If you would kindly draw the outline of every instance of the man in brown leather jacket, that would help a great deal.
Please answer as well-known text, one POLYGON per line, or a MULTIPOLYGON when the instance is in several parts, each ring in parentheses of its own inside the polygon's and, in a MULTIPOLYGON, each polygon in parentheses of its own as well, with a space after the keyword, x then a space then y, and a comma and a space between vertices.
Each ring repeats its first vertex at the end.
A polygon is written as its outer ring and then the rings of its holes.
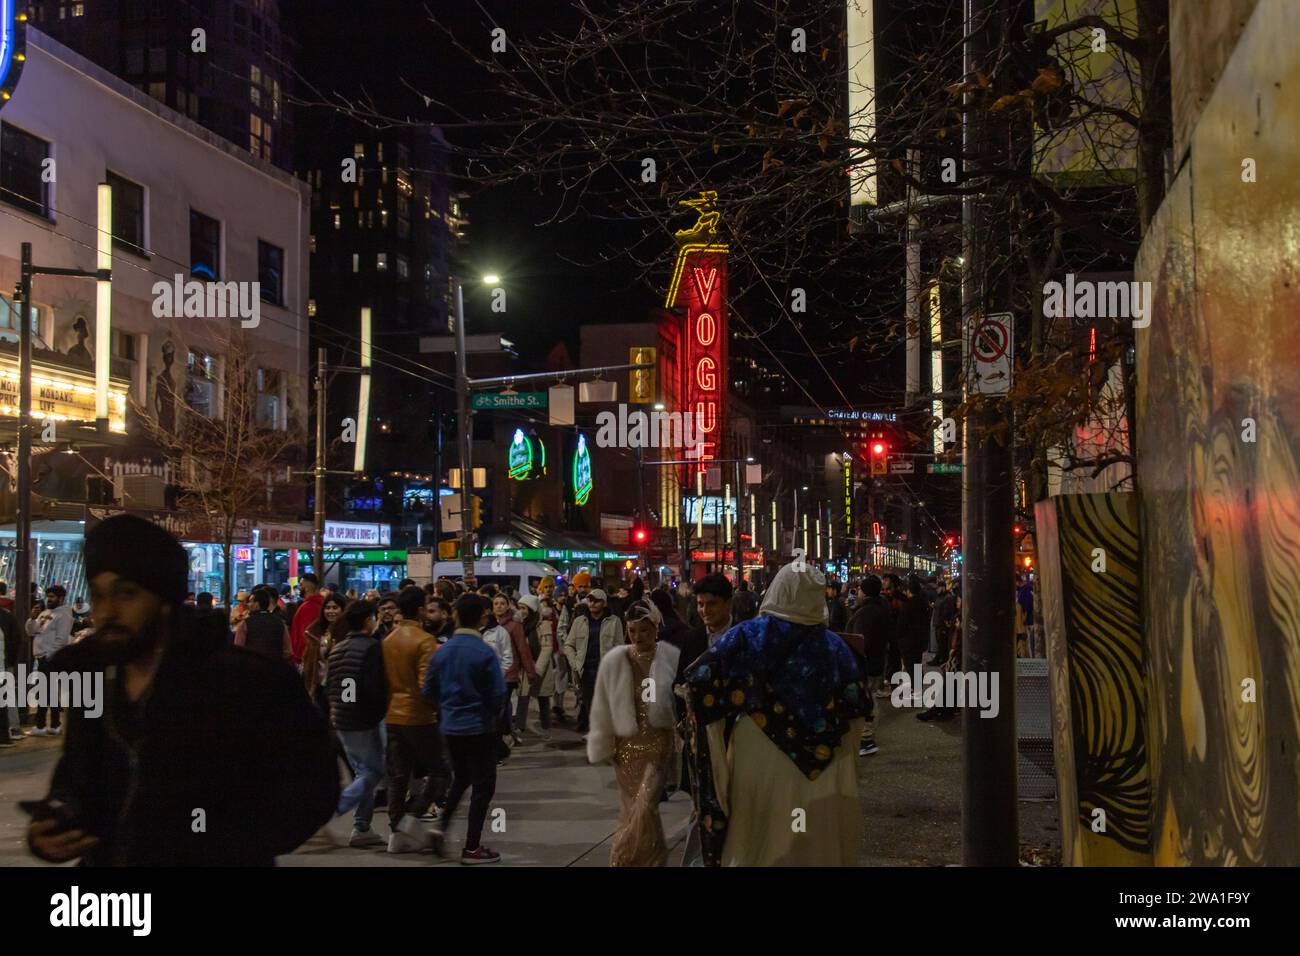
POLYGON ((446 791, 448 777, 435 708, 420 694, 426 670, 438 646, 436 636, 425 631, 422 625, 425 600, 423 589, 409 585, 398 594, 396 624, 382 641, 383 659, 390 695, 386 716, 387 738, 388 811, 392 833, 387 847, 390 853, 415 852, 433 846, 431 833, 419 825, 418 818, 427 812, 435 798, 446 791))

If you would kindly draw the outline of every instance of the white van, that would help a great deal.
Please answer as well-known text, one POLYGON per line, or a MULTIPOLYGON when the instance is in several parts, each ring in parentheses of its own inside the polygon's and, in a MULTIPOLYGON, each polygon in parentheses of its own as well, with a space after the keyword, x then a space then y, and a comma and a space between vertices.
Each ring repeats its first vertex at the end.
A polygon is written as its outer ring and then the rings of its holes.
MULTIPOLYGON (((479 586, 490 583, 502 587, 514 587, 520 596, 536 593, 537 584, 546 576, 556 577, 560 572, 549 564, 510 558, 499 559, 491 558, 480 558, 474 562, 474 573, 479 586), (500 570, 494 569, 494 563, 500 570)), ((460 560, 436 562, 433 569, 433 581, 444 577, 459 581, 463 576, 463 564, 460 560)))

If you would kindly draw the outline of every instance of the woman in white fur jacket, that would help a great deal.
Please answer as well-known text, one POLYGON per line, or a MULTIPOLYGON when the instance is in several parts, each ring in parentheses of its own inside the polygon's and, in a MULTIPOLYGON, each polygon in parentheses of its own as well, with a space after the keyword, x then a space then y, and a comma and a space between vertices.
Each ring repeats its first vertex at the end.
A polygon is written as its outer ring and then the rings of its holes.
POLYGON ((611 649, 601 660, 597 675, 587 738, 588 758, 593 763, 612 761, 621 797, 619 828, 612 839, 610 866, 662 866, 666 862, 667 848, 658 807, 667 779, 673 779, 677 742, 673 701, 673 684, 679 660, 679 649, 658 639, 662 616, 650 601, 642 599, 629 607, 625 615, 629 644, 611 649))

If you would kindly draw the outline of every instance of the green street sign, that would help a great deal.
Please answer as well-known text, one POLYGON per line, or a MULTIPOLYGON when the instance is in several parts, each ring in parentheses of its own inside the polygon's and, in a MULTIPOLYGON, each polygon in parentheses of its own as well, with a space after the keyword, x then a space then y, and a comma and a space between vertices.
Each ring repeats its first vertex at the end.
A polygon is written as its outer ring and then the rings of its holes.
POLYGON ((962 463, 932 463, 927 465, 927 474, 962 474, 962 463))
POLYGON ((548 392, 523 392, 521 393, 477 393, 472 396, 472 407, 476 410, 522 409, 527 410, 544 409, 548 408, 548 392))

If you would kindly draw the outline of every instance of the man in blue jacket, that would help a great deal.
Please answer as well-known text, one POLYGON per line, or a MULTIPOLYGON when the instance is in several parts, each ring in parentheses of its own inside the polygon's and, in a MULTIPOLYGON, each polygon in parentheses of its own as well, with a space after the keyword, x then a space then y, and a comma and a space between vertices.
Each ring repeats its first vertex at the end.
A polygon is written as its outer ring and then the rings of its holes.
POLYGON ((439 824, 441 837, 437 845, 443 845, 457 806, 466 789, 472 790, 466 839, 459 862, 469 865, 499 862, 501 855, 480 844, 482 829, 496 785, 498 730, 497 723, 508 693, 497 658, 479 632, 490 606, 484 598, 470 592, 460 597, 454 605, 455 630, 451 638, 430 658, 422 691, 439 711, 439 722, 453 767, 453 780, 439 824))

